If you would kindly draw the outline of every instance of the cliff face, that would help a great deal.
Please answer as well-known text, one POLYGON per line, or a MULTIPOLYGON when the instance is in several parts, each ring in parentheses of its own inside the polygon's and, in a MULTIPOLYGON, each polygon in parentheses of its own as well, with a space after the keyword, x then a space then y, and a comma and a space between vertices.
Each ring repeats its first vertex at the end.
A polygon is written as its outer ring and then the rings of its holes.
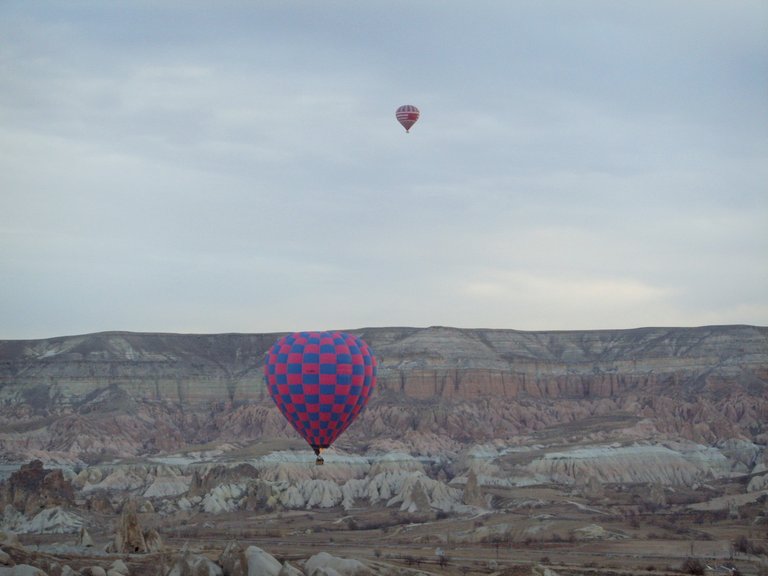
MULTIPOLYGON (((524 395, 543 398, 611 397, 631 389, 660 385, 683 385, 688 392, 708 386, 765 383, 768 376, 768 329, 741 325, 684 329, 649 329, 577 332, 524 332, 509 330, 472 330, 435 327, 423 329, 380 328, 355 331, 371 345, 380 363, 379 388, 419 399, 475 399, 480 396, 514 398, 524 395)), ((0 393, 4 399, 20 394, 31 404, 48 405, 78 402, 93 392, 111 386, 123 387, 131 397, 187 403, 260 399, 264 392, 262 374, 264 355, 279 334, 178 335, 174 334, 102 333, 31 341, 0 341, 0 393)))
POLYGON ((432 328, 418 331, 395 342, 385 342, 375 349, 384 366, 381 382, 383 388, 396 389, 410 396, 471 399, 480 395, 514 398, 524 395, 543 398, 611 397, 632 389, 683 385, 688 392, 716 382, 723 384, 744 383, 753 379, 765 383, 768 372, 768 329, 735 326, 686 329, 646 329, 615 331, 566 332, 522 332, 506 330, 460 330, 445 328, 432 328))
MULTIPOLYGON (((613 426, 639 434, 670 434, 706 442, 741 437, 766 444, 768 437, 768 328, 745 326, 694 327, 576 332, 531 332, 445 328, 372 328, 352 331, 370 343, 380 364, 377 389, 359 425, 350 427, 347 441, 375 447, 400 446, 419 451, 454 449, 464 444, 509 438, 555 426, 570 426, 574 433, 600 436, 613 426)), ((0 341, 0 451, 10 454, 58 451, 70 455, 114 453, 128 455, 174 450, 198 441, 241 440, 292 435, 264 390, 262 374, 265 353, 280 334, 232 334, 210 335, 104 333, 29 341, 0 341)))
POLYGON ((0 392, 5 398, 18 392, 34 405, 78 403, 92 392, 111 386, 122 386, 132 398, 190 403, 254 398, 263 388, 260 379, 264 353, 276 338, 271 335, 197 335, 118 333, 101 333, 33 341, 0 341, 0 392))

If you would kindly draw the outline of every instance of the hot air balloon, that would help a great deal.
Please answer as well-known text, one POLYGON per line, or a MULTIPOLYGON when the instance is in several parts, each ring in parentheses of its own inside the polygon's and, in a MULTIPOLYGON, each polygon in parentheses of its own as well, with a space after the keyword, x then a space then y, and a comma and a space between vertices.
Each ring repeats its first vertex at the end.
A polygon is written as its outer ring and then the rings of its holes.
POLYGON ((268 352, 264 371, 268 392, 284 416, 313 449, 317 457, 316 464, 324 464, 320 452, 329 446, 343 433, 359 414, 366 404, 376 382, 377 362, 367 344, 359 337, 341 332, 299 332, 280 337, 268 352))
POLYGON ((420 113, 419 109, 415 106, 411 105, 403 105, 396 109, 396 117, 398 121, 405 129, 407 133, 413 125, 419 119, 420 113))

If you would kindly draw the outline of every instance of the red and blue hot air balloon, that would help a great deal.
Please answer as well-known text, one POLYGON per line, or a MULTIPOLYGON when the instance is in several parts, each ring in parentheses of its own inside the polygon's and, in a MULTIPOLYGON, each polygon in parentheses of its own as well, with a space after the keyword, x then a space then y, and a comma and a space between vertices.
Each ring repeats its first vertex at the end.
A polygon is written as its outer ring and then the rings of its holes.
POLYGON ((284 416, 313 449, 317 457, 317 464, 322 464, 321 451, 331 445, 348 427, 363 409, 376 383, 377 362, 368 345, 359 337, 341 332, 297 332, 279 338, 266 355, 265 378, 269 393, 284 416))

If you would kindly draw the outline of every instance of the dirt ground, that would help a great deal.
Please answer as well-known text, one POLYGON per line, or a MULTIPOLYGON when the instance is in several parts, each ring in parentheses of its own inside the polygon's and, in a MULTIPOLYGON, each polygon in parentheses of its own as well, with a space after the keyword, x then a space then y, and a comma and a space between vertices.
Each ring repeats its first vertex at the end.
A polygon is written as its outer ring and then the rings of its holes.
MULTIPOLYGON (((161 555, 119 555, 140 574, 163 576, 161 566, 185 547, 216 560, 229 541, 235 540, 244 546, 255 545, 279 559, 298 564, 319 552, 366 561, 378 574, 517 575, 530 574, 533 566, 545 565, 559 574, 624 574, 691 573, 683 566, 687 559, 694 558, 707 573, 729 576, 735 573, 758 576, 768 576, 768 525, 763 523, 760 505, 752 511, 741 509, 739 518, 726 512, 703 512, 682 506, 669 506, 650 512, 622 511, 616 500, 599 503, 573 501, 569 495, 539 489, 505 497, 536 504, 463 516, 441 513, 409 514, 388 508, 370 508, 267 512, 240 512, 213 515, 200 513, 176 518, 143 513, 140 518, 143 528, 157 528, 167 549, 161 555)), ((91 516, 88 526, 98 549, 111 540, 117 518, 91 516)), ((74 543, 75 535, 26 535, 21 538, 24 544, 74 543)), ((75 568, 95 564, 107 566, 117 555, 95 559, 70 555, 58 560, 75 568)))

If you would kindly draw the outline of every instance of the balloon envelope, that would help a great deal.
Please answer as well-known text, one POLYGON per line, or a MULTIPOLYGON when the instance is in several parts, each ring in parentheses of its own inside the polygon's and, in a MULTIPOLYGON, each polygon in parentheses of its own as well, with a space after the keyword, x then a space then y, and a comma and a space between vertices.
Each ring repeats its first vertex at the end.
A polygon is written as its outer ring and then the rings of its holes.
POLYGON ((316 452, 331 445, 351 424, 365 406, 376 382, 377 362, 367 344, 359 337, 341 332, 300 332, 287 335, 277 340, 267 354, 265 369, 265 377, 268 391, 283 415, 316 452))
POLYGON ((398 121, 405 129, 407 133, 419 118, 420 112, 416 106, 410 105, 403 105, 396 109, 396 117, 398 121))

